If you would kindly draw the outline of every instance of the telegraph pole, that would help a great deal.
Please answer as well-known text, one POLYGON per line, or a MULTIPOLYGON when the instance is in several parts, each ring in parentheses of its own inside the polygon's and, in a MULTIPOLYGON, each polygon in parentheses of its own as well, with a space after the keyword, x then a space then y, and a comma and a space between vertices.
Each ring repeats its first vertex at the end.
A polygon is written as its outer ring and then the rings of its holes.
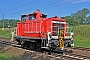
POLYGON ((3 31, 4 29, 4 13, 3 15, 3 31))

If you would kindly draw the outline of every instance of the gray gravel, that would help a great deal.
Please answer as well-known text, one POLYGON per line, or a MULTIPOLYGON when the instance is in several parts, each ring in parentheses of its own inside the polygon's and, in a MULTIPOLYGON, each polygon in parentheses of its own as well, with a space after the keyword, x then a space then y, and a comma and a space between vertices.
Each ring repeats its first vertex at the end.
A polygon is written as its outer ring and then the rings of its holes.
POLYGON ((32 52, 26 52, 21 56, 20 57, 18 60, 64 60, 62 59, 57 58, 55 59, 49 56, 45 56, 42 54, 41 56, 40 53, 38 57, 36 54, 38 53, 32 52))
POLYGON ((48 58, 44 58, 42 54, 42 56, 37 56, 35 52, 27 52, 22 55, 24 56, 22 56, 17 60, 50 60, 48 58))

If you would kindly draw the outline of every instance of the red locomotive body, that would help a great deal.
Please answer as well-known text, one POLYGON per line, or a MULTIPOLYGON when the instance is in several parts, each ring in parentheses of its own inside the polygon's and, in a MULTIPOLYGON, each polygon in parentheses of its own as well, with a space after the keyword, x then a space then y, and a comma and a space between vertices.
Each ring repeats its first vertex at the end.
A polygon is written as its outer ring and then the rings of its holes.
POLYGON ((70 43, 71 39, 69 39, 65 38, 67 34, 66 33, 66 20, 64 19, 58 18, 57 16, 50 18, 46 18, 47 15, 41 13, 40 10, 37 10, 37 11, 27 15, 22 15, 21 18, 21 23, 20 21, 17 25, 17 36, 15 36, 15 40, 20 43, 22 44, 20 45, 27 46, 27 44, 30 48, 33 47, 31 48, 35 48, 41 47, 39 48, 46 47, 47 47, 51 45, 52 44, 58 47, 58 45, 61 49, 65 47, 63 46, 67 43, 70 43), (61 44, 62 42, 62 46, 61 44), (38 44, 38 47, 37 46, 38 44))
POLYGON ((52 35, 53 36, 59 36, 56 34, 60 31, 57 29, 60 27, 64 27, 64 34, 66 31, 66 20, 58 18, 59 17, 47 18, 42 18, 34 20, 28 20, 29 17, 27 17, 26 22, 19 22, 17 26, 18 30, 17 31, 17 35, 20 36, 25 36, 23 37, 27 36, 25 37, 38 38, 47 38, 47 32, 53 32, 52 35), (56 26, 56 27, 55 28, 55 26, 56 26), (56 31, 56 32, 55 33, 55 31, 56 31), (57 32, 57 31, 58 31, 58 32, 57 32))

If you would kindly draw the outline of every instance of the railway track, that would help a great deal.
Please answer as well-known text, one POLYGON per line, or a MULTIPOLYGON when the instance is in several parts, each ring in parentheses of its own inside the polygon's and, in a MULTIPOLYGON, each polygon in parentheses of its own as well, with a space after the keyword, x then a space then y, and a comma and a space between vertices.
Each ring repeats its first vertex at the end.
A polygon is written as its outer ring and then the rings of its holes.
POLYGON ((12 42, 6 41, 0 41, 0 51, 1 51, 5 48, 3 47, 10 45, 8 46, 19 47, 21 46, 17 45, 16 46, 16 42, 12 42))
MULTIPOLYGON (((62 56, 61 54, 53 53, 51 55, 48 55, 48 52, 46 52, 44 53, 44 56, 49 56, 50 58, 54 58, 54 59, 62 59, 62 60, 90 60, 90 57, 87 56, 82 56, 82 55, 73 54, 72 52, 71 54, 67 54, 65 53, 62 56), (47 53, 47 54, 46 54, 47 53)), ((20 45, 16 45, 16 43, 15 42, 0 41, 0 50, 3 50, 4 47, 8 45, 13 46, 13 47, 18 47, 22 49, 20 46, 20 45)), ((83 49, 85 50, 84 48, 78 48, 79 50, 83 50, 83 49)), ((72 48, 72 49, 76 49, 76 48, 72 48)), ((89 51, 88 49, 86 49, 87 51, 89 51)), ((30 51, 26 49, 27 51, 30 51)), ((40 55, 40 52, 39 52, 40 55)), ((43 54, 41 53, 41 54, 43 54)))
MULTIPOLYGON (((10 42, 10 39, 3 38, 5 39, 1 38, 0 39, 0 43, 4 44, 5 46, 5 44, 8 45, 13 45, 17 42, 10 42)), ((90 48, 77 47, 72 47, 68 48, 65 49, 69 49, 76 50, 86 51, 90 51, 90 48)))
POLYGON ((90 51, 90 48, 85 48, 79 47, 75 47, 70 49, 79 50, 86 51, 90 51))
POLYGON ((47 55, 46 53, 46 55, 51 57, 52 58, 56 59, 69 60, 90 60, 90 57, 80 55, 74 54, 63 54, 63 55, 55 53, 50 54, 52 55, 47 55))
POLYGON ((76 59, 79 60, 77 59, 82 60, 90 60, 90 57, 80 55, 76 54, 65 54, 66 57, 67 55, 67 57, 72 59, 76 59))

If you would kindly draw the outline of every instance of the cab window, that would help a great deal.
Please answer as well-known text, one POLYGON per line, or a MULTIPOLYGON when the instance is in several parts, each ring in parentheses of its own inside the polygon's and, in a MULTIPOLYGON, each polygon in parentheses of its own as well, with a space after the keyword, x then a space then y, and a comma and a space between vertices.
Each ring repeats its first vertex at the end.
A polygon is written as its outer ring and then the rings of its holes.
POLYGON ((27 15, 22 15, 21 17, 21 21, 24 22, 26 21, 27 15))
POLYGON ((34 15, 30 15, 32 16, 29 16, 29 20, 35 20, 36 19, 34 15))
POLYGON ((24 23, 26 21, 26 17, 23 17, 22 20, 24 23))

